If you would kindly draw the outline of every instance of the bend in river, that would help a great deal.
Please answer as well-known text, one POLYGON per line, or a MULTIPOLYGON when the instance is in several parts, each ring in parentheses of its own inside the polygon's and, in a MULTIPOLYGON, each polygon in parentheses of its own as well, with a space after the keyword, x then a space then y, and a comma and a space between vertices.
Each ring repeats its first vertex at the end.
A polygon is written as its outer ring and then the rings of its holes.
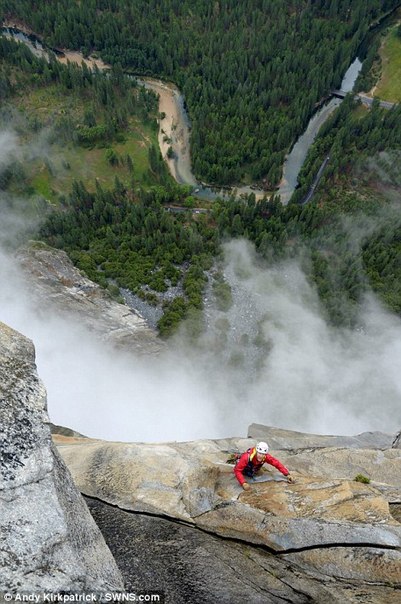
MULTIPOLYGON (((212 188, 197 181, 192 171, 190 151, 190 123, 184 105, 184 99, 178 88, 174 84, 147 77, 137 77, 138 83, 152 90, 159 95, 159 113, 166 116, 159 120, 159 132, 158 139, 160 150, 172 176, 179 183, 193 186, 198 197, 210 200, 220 197, 234 194, 236 196, 254 194, 257 200, 269 195, 254 185, 235 188, 212 188), (172 158, 168 158, 168 150, 171 145, 174 154, 172 158)), ((283 176, 278 192, 284 205, 288 203, 296 187, 299 173, 309 149, 316 137, 321 126, 341 102, 339 98, 333 98, 313 115, 305 131, 294 145, 283 166, 283 176)), ((27 44, 36 56, 49 57, 49 52, 40 42, 38 38, 18 25, 9 22, 4 24, 1 34, 27 44)), ((71 62, 80 64, 84 62, 90 68, 97 67, 102 70, 111 69, 111 66, 98 59, 91 57, 86 60, 80 52, 66 50, 55 55, 61 63, 71 62)), ((362 64, 357 57, 345 74, 340 88, 345 92, 351 91, 361 68, 362 64)))

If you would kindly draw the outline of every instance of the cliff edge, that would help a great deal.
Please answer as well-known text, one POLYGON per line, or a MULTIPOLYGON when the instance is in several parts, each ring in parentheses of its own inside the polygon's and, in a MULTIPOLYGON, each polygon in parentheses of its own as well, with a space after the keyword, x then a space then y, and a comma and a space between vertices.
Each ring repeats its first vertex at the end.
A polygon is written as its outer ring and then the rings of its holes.
POLYGON ((31 287, 31 296, 38 301, 38 308, 53 307, 58 315, 71 317, 87 328, 98 338, 109 343, 115 347, 142 355, 158 354, 164 347, 164 343, 142 317, 127 306, 112 299, 108 292, 89 279, 73 265, 65 252, 48 246, 39 242, 31 242, 18 250, 17 259, 31 287))

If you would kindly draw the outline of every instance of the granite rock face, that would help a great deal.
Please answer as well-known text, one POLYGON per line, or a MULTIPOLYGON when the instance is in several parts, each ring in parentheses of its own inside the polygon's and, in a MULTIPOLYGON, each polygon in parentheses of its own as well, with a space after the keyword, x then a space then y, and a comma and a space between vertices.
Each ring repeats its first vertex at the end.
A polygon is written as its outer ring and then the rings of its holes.
POLYGON ((400 449, 401 447, 401 431, 399 431, 396 435, 392 443, 392 447, 400 449))
POLYGON ((46 392, 36 372, 34 348, 30 341, 0 322, 0 409, 1 415, 0 436, 1 440, 0 461, 0 588, 11 592, 32 591, 58 592, 63 591, 109 591, 123 588, 122 577, 99 530, 93 520, 65 465, 52 443, 46 408, 46 392))
POLYGON ((250 491, 244 492, 235 480, 232 466, 227 463, 228 452, 234 450, 243 451, 255 443, 255 439, 227 439, 215 441, 195 441, 190 443, 126 444, 54 436, 59 450, 81 492, 129 510, 146 512, 182 521, 220 536, 259 546, 277 555, 321 581, 347 582, 353 588, 363 589, 363 583, 373 583, 381 587, 383 600, 391 601, 401 588, 401 525, 392 514, 389 503, 401 502, 401 458, 397 450, 391 448, 391 436, 383 435, 353 437, 352 447, 326 446, 330 443, 341 445, 341 436, 330 441, 316 435, 306 435, 304 444, 299 433, 286 432, 285 448, 272 447, 283 439, 283 431, 266 428, 273 454, 287 466, 297 481, 291 485, 272 467, 265 475, 266 481, 253 483, 250 491), (361 442, 380 447, 387 444, 390 448, 356 449, 358 438, 361 442), (354 480, 357 474, 363 474, 371 480, 368 485, 354 480))
MULTIPOLYGON (((350 584, 347 580, 337 581, 315 571, 312 575, 301 567, 301 555, 293 562, 288 555, 277 555, 259 547, 253 547, 244 542, 222 539, 208 532, 200 531, 193 527, 154 516, 130 513, 90 498, 87 503, 97 523, 100 527, 123 574, 127 589, 131 591, 149 593, 157 588, 166 594, 166 604, 312 604, 376 603, 399 604, 397 592, 371 583, 350 584), (382 599, 385 592, 386 600, 382 599)), ((336 552, 335 548, 328 550, 327 559, 336 552)), ((327 566, 323 569, 326 573, 330 571, 327 566)), ((303 566, 309 565, 307 559, 303 566)))
POLYGON ((126 306, 115 301, 106 291, 83 275, 72 263, 64 251, 52 248, 37 242, 33 242, 19 249, 17 258, 32 288, 32 294, 39 302, 38 306, 51 304, 60 316, 67 315, 76 319, 102 340, 108 342, 117 348, 143 355, 157 354, 164 348, 164 344, 158 337, 155 331, 148 326, 143 318, 126 306))
POLYGON ((254 439, 268 441, 271 447, 277 450, 290 450, 315 449, 332 447, 354 449, 388 449, 393 445, 394 435, 380 432, 367 432, 354 436, 316 435, 270 427, 258 424, 251 424, 248 429, 248 438, 254 439))

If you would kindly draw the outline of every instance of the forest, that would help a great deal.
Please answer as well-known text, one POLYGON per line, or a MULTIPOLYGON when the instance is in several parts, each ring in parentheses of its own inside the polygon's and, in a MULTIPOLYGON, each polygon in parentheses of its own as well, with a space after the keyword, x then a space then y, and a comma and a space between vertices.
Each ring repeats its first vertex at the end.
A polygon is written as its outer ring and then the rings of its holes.
MULTIPOLYGON (((133 119, 146 123, 156 130, 157 99, 125 76, 117 64, 109 76, 72 65, 62 66, 55 59, 48 62, 36 58, 22 45, 0 38, 0 92, 2 100, 1 118, 3 125, 13 120, 19 107, 18 119, 25 115, 24 122, 14 122, 24 136, 38 132, 46 123, 44 115, 50 116, 53 128, 49 135, 65 150, 71 145, 71 157, 81 150, 103 154, 115 175, 110 181, 72 179, 72 183, 54 203, 46 206, 37 238, 53 246, 65 249, 78 267, 117 297, 121 287, 131 290, 152 304, 161 304, 159 296, 172 286, 181 291, 164 305, 158 331, 166 337, 173 333, 184 318, 195 319, 192 324, 200 326, 205 284, 218 263, 222 242, 234 236, 253 240, 261 262, 274 263, 290 258, 300 259, 305 273, 317 290, 328 321, 335 326, 354 326, 358 319, 358 310, 366 292, 372 287, 391 310, 401 314, 401 222, 399 218, 399 189, 401 182, 401 107, 383 110, 376 101, 369 111, 349 95, 323 127, 309 154, 299 178, 299 187, 291 203, 285 208, 276 197, 256 203, 254 195, 215 201, 209 210, 199 214, 184 207, 193 205, 189 189, 172 183, 156 146, 148 139, 146 168, 141 178, 128 157, 114 151, 118 142, 128 136, 133 119), (330 159, 312 201, 302 204, 323 160, 330 159), (22 100, 31 102, 38 91, 43 93, 39 103, 50 102, 45 110, 21 105, 22 100), (68 101, 61 107, 54 103, 54 98, 68 101)), ((11 198, 23 194, 34 198, 27 172, 29 166, 16 160, 0 172, 0 187, 11 198)), ((221 309, 230 306, 229 286, 219 277, 214 287, 221 309)))
POLYGON ((175 82, 183 92, 192 126, 191 148, 194 174, 203 182, 225 184, 258 181, 268 190, 279 184, 284 156, 305 127, 318 102, 338 86, 371 24, 399 4, 396 0, 251 0, 236 2, 229 0, 104 0, 36 2, 29 0, 0 0, 0 17, 20 20, 52 47, 79 49, 85 54, 97 53, 107 62, 132 73, 154 75, 175 82))
POLYGON ((40 238, 53 246, 65 249, 73 260, 90 278, 111 291, 125 288, 140 295, 150 303, 157 302, 157 293, 166 291, 169 286, 182 282, 183 294, 164 306, 164 314, 158 325, 161 335, 168 335, 190 309, 202 309, 202 294, 206 278, 204 271, 211 267, 217 250, 217 232, 209 227, 203 216, 196 220, 188 220, 187 214, 175 214, 167 212, 158 199, 156 191, 142 192, 133 203, 128 191, 120 186, 111 191, 105 191, 99 186, 94 194, 89 193, 80 183, 76 183, 67 203, 67 211, 51 214, 39 233, 40 238))
POLYGON ((302 183, 310 182, 322 158, 330 151, 330 160, 324 178, 312 201, 305 205, 295 202, 284 207, 276 197, 256 203, 254 195, 215 201, 209 214, 196 218, 188 213, 174 218, 150 195, 134 207, 125 201, 122 192, 100 193, 83 204, 78 201, 86 192, 75 190, 71 197, 72 211, 67 214, 51 216, 42 232, 50 243, 68 249, 79 266, 99 282, 96 272, 101 269, 101 279, 112 278, 120 285, 134 290, 144 283, 152 290, 160 291, 179 277, 177 266, 191 258, 191 268, 184 280, 184 296, 176 300, 159 325, 162 334, 169 335, 188 311, 202 309, 202 293, 206 280, 206 273, 219 253, 220 244, 229 238, 246 238, 253 241, 262 261, 270 264, 292 258, 299 259, 310 282, 316 287, 328 322, 339 327, 354 327, 358 319, 360 305, 366 292, 373 289, 391 310, 401 314, 401 223, 398 192, 401 180, 401 107, 385 110, 375 103, 372 110, 363 109, 349 96, 328 123, 315 143, 302 175, 302 183))

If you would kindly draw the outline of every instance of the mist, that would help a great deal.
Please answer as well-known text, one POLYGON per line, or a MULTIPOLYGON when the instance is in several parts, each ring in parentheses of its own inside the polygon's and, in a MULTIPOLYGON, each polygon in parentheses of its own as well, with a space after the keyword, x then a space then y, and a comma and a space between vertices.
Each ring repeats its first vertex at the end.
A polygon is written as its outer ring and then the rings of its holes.
POLYGON ((9 131, 0 132, 0 170, 2 170, 15 160, 14 159, 18 156, 19 150, 18 137, 13 131, 9 130, 9 131))
POLYGON ((1 284, 0 297, 1 321, 20 332, 32 340, 35 346, 38 372, 46 388, 50 420, 54 423, 69 427, 88 436, 108 439, 145 441, 180 440, 204 437, 210 427, 212 435, 215 434, 213 403, 200 380, 202 375, 193 371, 191 364, 174 366, 175 359, 166 356, 159 359, 138 357, 114 350, 107 343, 100 341, 77 321, 58 316, 50 306, 35 305, 16 260, 2 250, 0 254, 0 274, 1 284))
MULTIPOLYGON (((373 294, 367 295, 362 306, 357 329, 340 329, 331 327, 325 320, 315 289, 309 284, 298 263, 288 262, 266 268, 257 261, 253 246, 244 242, 230 242, 226 248, 226 275, 236 283, 236 298, 242 299, 260 321, 260 326, 269 346, 257 373, 247 380, 247 392, 244 398, 245 416, 250 421, 291 429, 326 434, 353 434, 363 431, 383 430, 392 433, 401 422, 400 396, 401 392, 401 320, 383 308, 373 294)), ((234 306, 232 321, 240 331, 243 323, 234 306)))
POLYGON ((358 330, 335 330, 327 325, 321 314, 317 295, 296 262, 269 267, 261 266, 251 245, 244 241, 234 241, 225 247, 224 272, 233 289, 233 305, 226 315, 229 325, 223 347, 215 345, 216 330, 213 325, 220 312, 206 306, 209 322, 200 345, 190 346, 186 337, 176 337, 173 346, 158 358, 139 358, 111 350, 108 345, 97 340, 77 322, 59 317, 49 308, 35 307, 15 258, 2 251, 0 275, 2 283, 0 296, 1 320, 33 340, 36 349, 38 373, 47 388, 49 413, 51 422, 69 427, 88 436, 111 440, 151 442, 246 436, 248 425, 253 422, 302 431, 330 434, 354 434, 364 431, 380 430, 394 433, 401 423, 400 410, 401 378, 399 370, 401 359, 401 321, 382 309, 373 296, 369 296, 363 309, 358 330), (268 346, 260 346, 260 335, 268 346), (240 347, 244 350, 242 357, 237 354, 240 347), (258 333, 257 344, 253 336, 258 333))
MULTIPOLYGON (((160 357, 134 355, 113 350, 79 323, 79 315, 74 319, 62 318, 55 309, 35 300, 12 250, 34 226, 21 206, 29 202, 2 194, 0 201, 0 320, 30 338, 35 346, 38 372, 47 389, 50 420, 88 436, 111 440, 153 442, 246 436, 249 424, 255 423, 308 432, 327 434, 350 434, 379 430, 395 434, 401 423, 401 320, 384 309, 372 293, 367 296, 361 308, 357 329, 334 329, 325 320, 317 294, 296 261, 270 265, 262 262, 249 242, 233 240, 224 247, 223 274, 232 291, 232 306, 226 311, 217 310, 212 288, 208 286, 205 296, 205 330, 196 343, 186 334, 185 324, 160 357)), ((21 154, 18 137, 11 131, 0 133, 0 171, 21 154)), ((354 225, 350 222, 346 226, 357 249, 364 234, 373 227, 369 223, 354 225)), ((47 145, 41 140, 31 147, 36 156, 47 157, 47 145)))

